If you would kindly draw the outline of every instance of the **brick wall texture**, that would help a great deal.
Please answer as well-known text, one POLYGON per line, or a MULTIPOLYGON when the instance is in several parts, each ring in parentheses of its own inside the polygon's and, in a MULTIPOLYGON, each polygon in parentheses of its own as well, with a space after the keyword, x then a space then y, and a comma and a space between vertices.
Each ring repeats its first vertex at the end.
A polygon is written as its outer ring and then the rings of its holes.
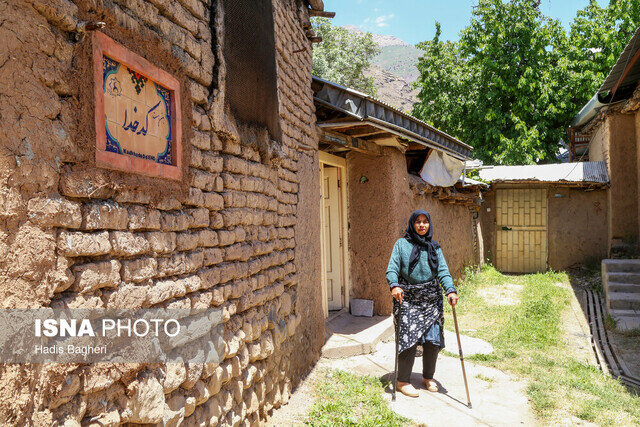
POLYGON ((202 425, 254 425, 267 418, 270 410, 286 402, 298 379, 318 356, 324 337, 320 298, 318 175, 315 131, 315 118, 311 87, 311 47, 302 30, 302 19, 308 19, 302 0, 273 0, 282 140, 266 159, 260 145, 240 137, 239 124, 218 126, 233 119, 222 114, 224 59, 220 57, 220 4, 206 0, 29 0, 0 2, 0 223, 0 308, 51 307, 86 308, 222 307, 225 321, 225 354, 222 363, 194 364, 0 365, 0 422, 13 424, 108 425, 135 423, 202 425), (158 45, 179 62, 190 98, 189 137, 183 142, 190 145, 188 187, 184 194, 154 194, 146 186, 118 187, 94 170, 75 168, 92 159, 78 148, 93 145, 93 139, 81 136, 78 112, 78 92, 89 83, 70 78, 90 37, 77 41, 74 33, 83 13, 111 17, 111 35, 120 29, 143 39, 158 38, 158 45), (297 246, 300 233, 306 242, 297 246))

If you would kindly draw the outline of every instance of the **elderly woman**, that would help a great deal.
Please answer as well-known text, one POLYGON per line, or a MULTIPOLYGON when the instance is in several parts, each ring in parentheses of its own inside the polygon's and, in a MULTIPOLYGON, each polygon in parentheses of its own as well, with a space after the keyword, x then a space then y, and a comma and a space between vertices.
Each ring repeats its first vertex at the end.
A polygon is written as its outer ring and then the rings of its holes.
POLYGON ((434 229, 429 214, 423 210, 416 210, 411 216, 404 236, 396 241, 389 262, 386 275, 394 301, 394 315, 401 307, 401 317, 399 321, 397 386, 399 391, 410 397, 417 397, 419 392, 409 383, 418 344, 423 346, 423 381, 428 391, 438 392, 437 384, 433 379, 438 353, 444 346, 443 323, 443 299, 440 287, 444 290, 451 305, 455 306, 458 300, 451 276, 440 246, 432 237, 434 229))

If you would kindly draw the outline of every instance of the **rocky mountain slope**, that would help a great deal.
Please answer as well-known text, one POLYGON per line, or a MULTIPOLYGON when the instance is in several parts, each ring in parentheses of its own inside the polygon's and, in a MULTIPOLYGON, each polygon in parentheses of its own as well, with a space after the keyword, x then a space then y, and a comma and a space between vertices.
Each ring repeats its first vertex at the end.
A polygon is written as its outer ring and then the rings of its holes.
POLYGON ((399 77, 377 66, 373 65, 365 71, 365 76, 373 76, 377 89, 376 98, 381 100, 386 103, 405 112, 411 112, 413 103, 417 102, 418 89, 412 89, 409 83, 401 77, 399 77))
MULTIPOLYGON (((419 75, 416 65, 418 58, 422 55, 422 51, 400 39, 394 36, 386 35, 372 34, 374 40, 382 50, 372 61, 372 66, 364 73, 374 78, 377 91, 376 97, 386 103, 407 112, 411 111, 413 103, 417 102, 418 91, 411 88, 411 83, 415 81, 419 75)), ((363 33, 358 27, 351 25, 343 27, 352 33, 363 33)))

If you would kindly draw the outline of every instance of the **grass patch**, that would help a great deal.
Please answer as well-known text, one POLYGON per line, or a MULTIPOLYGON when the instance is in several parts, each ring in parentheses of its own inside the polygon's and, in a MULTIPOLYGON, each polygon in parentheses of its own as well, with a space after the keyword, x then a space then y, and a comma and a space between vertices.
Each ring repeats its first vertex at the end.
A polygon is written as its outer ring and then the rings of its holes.
MULTIPOLYGON (((542 274, 505 276, 490 266, 486 266, 478 273, 470 271, 458 286, 461 303, 456 309, 460 327, 474 331, 466 334, 489 341, 494 346, 495 352, 489 355, 477 354, 467 359, 508 372, 528 381, 527 393, 537 416, 546 423, 570 420, 574 417, 601 425, 627 425, 640 424, 640 397, 615 380, 606 376, 597 368, 575 359, 563 339, 562 313, 569 307, 572 295, 568 276, 564 273, 549 272, 542 274), (483 295, 483 290, 506 285, 522 285, 519 304, 507 307, 491 305, 483 295)), ((446 327, 453 330, 453 321, 449 307, 446 311, 446 327)))
POLYGON ((604 319, 604 325, 607 330, 615 331, 617 327, 617 322, 615 318, 608 313, 607 313, 604 319))
POLYGON ((317 398, 317 403, 311 408, 307 423, 314 426, 381 426, 403 426, 409 424, 409 420, 396 414, 390 408, 383 396, 383 391, 387 385, 378 378, 367 376, 359 376, 348 372, 336 370, 328 370, 322 378, 314 385, 317 398))
POLYGON ((482 374, 477 374, 475 377, 486 382, 492 383, 495 382, 495 379, 490 377, 488 377, 482 374))

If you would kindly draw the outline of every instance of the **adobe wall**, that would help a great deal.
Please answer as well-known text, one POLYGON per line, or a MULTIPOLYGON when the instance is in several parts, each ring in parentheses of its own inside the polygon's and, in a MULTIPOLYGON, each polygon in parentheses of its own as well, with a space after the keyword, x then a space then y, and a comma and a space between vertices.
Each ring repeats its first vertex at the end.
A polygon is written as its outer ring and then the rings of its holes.
POLYGON ((581 189, 549 186, 548 191, 548 257, 549 267, 554 270, 563 270, 575 264, 583 264, 593 261, 599 261, 608 256, 607 233, 607 190, 602 189, 598 190, 588 191, 581 189))
POLYGON ((130 364, 74 365, 0 365, 0 423, 42 425, 88 423, 90 419, 106 425, 126 423, 168 423, 237 425, 244 421, 253 424, 266 417, 271 408, 286 402, 292 389, 319 353, 324 327, 319 296, 319 225, 317 202, 319 183, 316 154, 315 119, 311 88, 311 47, 300 25, 304 8, 300 0, 275 0, 276 55, 283 136, 282 147, 271 147, 265 135, 241 128, 224 109, 224 60, 218 43, 222 40, 221 15, 206 0, 89 2, 62 0, 32 0, 0 3, 0 82, 0 150, 0 307, 64 307, 73 308, 220 307, 224 310, 226 343, 223 363, 158 365, 130 364), (107 23, 104 33, 176 77, 183 87, 183 138, 188 169, 183 184, 100 169, 93 166, 95 140, 90 60, 91 36, 76 42, 73 35, 78 21, 98 19, 107 23))
POLYGON ((352 151, 347 155, 348 211, 351 287, 351 297, 374 300, 374 313, 381 315, 391 314, 392 304, 385 274, 392 248, 397 239, 410 210, 411 196, 407 179, 406 162, 403 153, 394 148, 386 147, 380 157, 373 156, 352 151))
POLYGON ((638 190, 637 155, 635 125, 635 116, 631 114, 614 114, 608 118, 610 134, 609 147, 609 172, 611 185, 608 196, 610 209, 609 225, 611 241, 618 239, 636 241, 638 237, 638 190))
POLYGON ((607 116, 591 137, 589 144, 589 161, 605 161, 609 168, 609 151, 610 129, 610 116, 607 116))
POLYGON ((430 214, 434 229, 433 238, 440 244, 451 274, 456 279, 461 278, 465 267, 479 264, 480 260, 474 248, 474 229, 476 225, 473 220, 473 215, 467 205, 456 203, 448 203, 437 199, 428 194, 422 194, 418 189, 414 187, 411 210, 407 213, 402 229, 402 236, 407 225, 407 221, 411 212, 420 209, 426 210, 430 214))
POLYGON ((638 137, 640 137, 640 112, 636 112, 635 117, 635 125, 636 147, 636 167, 637 173, 636 177, 637 181, 637 195, 638 221, 637 228, 638 226, 638 240, 640 240, 640 141, 638 141, 638 137))

